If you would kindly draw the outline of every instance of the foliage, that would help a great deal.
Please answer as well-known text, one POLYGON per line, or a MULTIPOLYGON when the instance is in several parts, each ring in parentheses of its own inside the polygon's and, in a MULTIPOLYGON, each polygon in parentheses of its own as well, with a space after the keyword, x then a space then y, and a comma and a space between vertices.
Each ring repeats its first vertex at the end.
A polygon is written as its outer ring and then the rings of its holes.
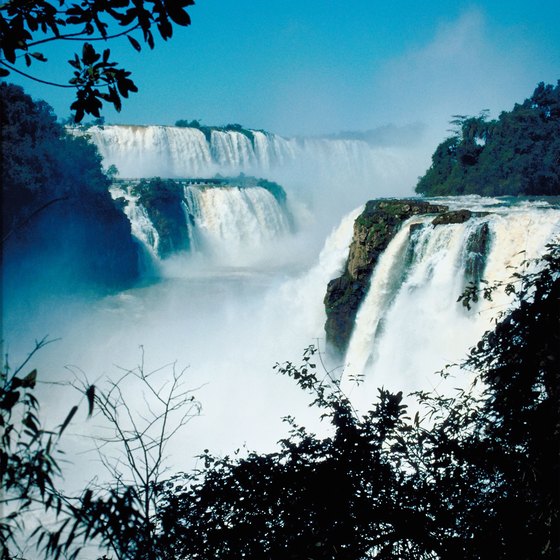
MULTIPOLYGON (((129 221, 116 207, 108 191, 110 180, 101 169, 101 158, 96 147, 82 135, 70 134, 57 122, 51 107, 43 101, 34 101, 18 86, 0 82, 0 110, 2 129, 0 157, 2 178, 2 240, 6 264, 17 262, 51 252, 61 259, 67 255, 74 269, 79 267, 82 280, 75 276, 76 282, 123 286, 131 283, 138 273, 137 248, 131 238, 129 221), (87 248, 88 259, 73 259, 74 253, 84 254, 83 247, 87 248)), ((54 263, 50 261, 49 268, 41 266, 42 274, 52 270, 56 276, 54 263)), ((69 271, 68 263, 61 263, 61 268, 69 271)))
POLYGON ((2 172, 4 235, 29 218, 30 214, 53 199, 63 200, 91 195, 108 197, 109 182, 101 169, 101 159, 96 148, 83 137, 70 135, 57 123, 51 107, 43 101, 34 102, 19 86, 0 82, 2 133, 2 172))
POLYGON ((132 35, 135 31, 141 34, 142 39, 152 50, 155 46, 154 27, 163 40, 171 39, 174 25, 189 26, 191 21, 186 9, 194 4, 194 0, 85 0, 79 3, 67 3, 61 0, 30 2, 6 2, 0 6, 0 78, 15 72, 48 85, 72 88, 76 89, 76 99, 71 106, 75 113, 75 122, 80 122, 86 113, 98 117, 104 101, 112 104, 117 111, 121 110, 122 97, 127 98, 129 93, 138 91, 129 73, 110 60, 110 49, 104 49, 102 53, 96 50, 91 42, 108 40, 126 35, 135 50, 141 51, 141 43, 132 35), (67 85, 55 84, 38 79, 18 68, 23 60, 28 68, 34 63, 48 61, 42 52, 31 50, 38 46, 55 41, 86 41, 82 44, 81 54, 76 53, 68 62, 75 72, 67 85))
POLYGON ((456 128, 455 134, 440 144, 432 156, 432 165, 418 183, 416 192, 428 196, 480 194, 484 196, 523 195, 560 195, 560 80, 556 86, 539 84, 530 98, 515 106, 511 112, 502 112, 498 119, 489 121, 484 113, 477 117, 458 115, 452 123, 456 128))
MULTIPOLYGON (((33 355, 51 341, 45 338, 37 342, 34 349, 23 363, 12 371, 6 360, 0 375, 0 425, 1 433, 0 458, 0 479, 2 491, 0 495, 0 543, 2 560, 21 558, 20 541, 17 536, 25 530, 28 515, 38 510, 43 516, 49 512, 53 519, 59 518, 61 528, 69 524, 67 502, 56 486, 61 472, 56 456, 59 451, 59 440, 78 410, 78 406, 73 406, 57 430, 48 430, 42 427, 39 418, 39 404, 34 391, 37 381, 37 369, 21 376, 33 355)), ((38 543, 44 542, 44 551, 55 556, 63 551, 68 551, 74 539, 62 540, 58 531, 50 531, 39 525, 32 533, 38 536, 38 543)), ((88 387, 87 392, 92 394, 92 389, 88 387)))
POLYGON ((180 119, 175 122, 175 126, 177 127, 184 128, 192 128, 201 129, 202 127, 201 123, 201 119, 197 119, 191 120, 180 119))
MULTIPOLYGON (((558 555, 560 407, 559 386, 560 246, 553 244, 544 258, 540 269, 520 272, 504 287, 518 302, 470 353, 463 367, 478 374, 472 388, 447 397, 431 393, 417 393, 422 412, 408 419, 401 395, 381 391, 372 411, 360 419, 334 381, 320 379, 310 358, 315 352, 309 348, 300 367, 290 363, 276 366, 279 372, 293 377, 303 390, 309 391, 331 425, 332 436, 319 438, 288 418, 291 431, 275 453, 219 458, 204 452, 205 467, 198 475, 178 477, 168 487, 165 506, 160 513, 161 525, 172 558, 238 558, 391 559, 446 558, 487 559, 520 557, 553 559, 558 555)), ((493 291, 486 286, 482 294, 489 298, 493 291)))

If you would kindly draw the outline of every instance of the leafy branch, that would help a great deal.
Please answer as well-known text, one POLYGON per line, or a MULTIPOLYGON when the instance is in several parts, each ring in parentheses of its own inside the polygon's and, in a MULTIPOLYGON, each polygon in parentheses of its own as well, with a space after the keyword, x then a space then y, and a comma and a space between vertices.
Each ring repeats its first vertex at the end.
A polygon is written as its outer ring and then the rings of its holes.
POLYGON ((45 85, 76 89, 76 98, 70 108, 75 111, 75 122, 80 122, 87 113, 99 118, 103 102, 111 103, 117 111, 121 111, 122 99, 138 91, 127 70, 117 67, 117 63, 110 60, 110 50, 96 51, 91 43, 95 41, 107 41, 126 36, 134 49, 140 53, 142 47, 140 41, 133 36, 133 32, 140 31, 143 42, 153 49, 155 45, 154 27, 164 42, 173 36, 173 26, 188 26, 192 22, 186 9, 194 4, 194 0, 86 0, 68 5, 62 0, 39 0, 32 2, 6 2, 0 6, 0 77, 5 77, 14 72, 45 85), (80 56, 76 53, 69 63, 75 70, 67 85, 41 79, 16 67, 22 58, 28 68, 35 62, 47 63, 44 53, 29 49, 55 41, 84 41, 80 56), (109 32, 116 26, 126 28, 121 31, 109 32), (99 88, 108 89, 102 92, 99 88))

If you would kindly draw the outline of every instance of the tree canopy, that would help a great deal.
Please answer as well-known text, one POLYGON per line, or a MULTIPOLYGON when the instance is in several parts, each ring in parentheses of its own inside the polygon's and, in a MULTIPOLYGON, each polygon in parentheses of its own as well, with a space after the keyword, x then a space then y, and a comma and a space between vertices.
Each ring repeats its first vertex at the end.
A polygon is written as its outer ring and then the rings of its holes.
POLYGON ((105 42, 119 36, 126 36, 135 50, 141 51, 141 43, 135 36, 139 36, 152 50, 155 46, 154 29, 164 41, 173 36, 173 26, 189 26, 191 21, 186 9, 194 4, 194 0, 84 0, 79 3, 68 3, 63 0, 40 0, 31 2, 9 1, 0 5, 0 78, 14 72, 48 85, 76 89, 76 98, 70 108, 75 111, 75 121, 80 122, 87 113, 99 118, 103 102, 111 103, 118 112, 121 108, 122 100, 137 89, 128 72, 112 61, 110 48, 99 52, 92 44, 97 41, 105 42), (66 85, 43 81, 20 68, 24 64, 26 69, 39 62, 48 62, 39 46, 54 41, 77 41, 82 43, 82 47, 68 63, 73 69, 72 76, 66 85))
MULTIPOLYGON (((31 263, 40 255, 50 255, 49 266, 39 266, 40 274, 29 269, 23 276, 30 279, 52 274, 51 282, 44 280, 43 285, 56 286, 56 277, 63 274, 76 273, 76 288, 82 281, 109 285, 126 286, 136 279, 138 272, 138 249, 131 237, 130 224, 125 216, 115 205, 109 192, 110 180, 101 168, 101 158, 95 146, 83 135, 70 133, 58 123, 51 107, 43 101, 34 101, 18 86, 1 82, 0 87, 0 113, 2 128, 0 156, 2 187, 2 241, 5 267, 18 263, 31 263)), ((6 283, 19 276, 12 270, 6 277, 6 283)))
POLYGON ((34 101, 18 86, 2 82, 0 86, 0 112, 2 123, 1 154, 2 168, 3 230, 4 235, 41 206, 53 200, 74 197, 87 197, 90 193, 107 198, 109 182, 101 167, 101 158, 96 148, 84 136, 71 135, 58 123, 51 107, 44 101, 34 101))
POLYGON ((455 134, 440 144, 432 156, 432 165, 416 185, 416 192, 428 196, 459 195, 477 194, 485 196, 524 195, 560 195, 560 80, 555 86, 540 83, 531 96, 508 112, 502 112, 497 120, 488 120, 484 112, 477 117, 457 115, 452 123, 456 126, 455 134))

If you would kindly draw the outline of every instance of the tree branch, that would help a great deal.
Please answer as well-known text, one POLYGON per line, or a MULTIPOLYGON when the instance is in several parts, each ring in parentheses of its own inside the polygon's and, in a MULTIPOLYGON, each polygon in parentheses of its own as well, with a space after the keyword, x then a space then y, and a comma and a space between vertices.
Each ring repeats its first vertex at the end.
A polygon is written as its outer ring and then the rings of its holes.
POLYGON ((75 89, 79 86, 75 85, 69 85, 61 84, 44 80, 37 78, 18 69, 10 65, 3 61, 0 61, 0 64, 4 66, 12 71, 32 80, 43 84, 61 88, 73 88, 75 89))

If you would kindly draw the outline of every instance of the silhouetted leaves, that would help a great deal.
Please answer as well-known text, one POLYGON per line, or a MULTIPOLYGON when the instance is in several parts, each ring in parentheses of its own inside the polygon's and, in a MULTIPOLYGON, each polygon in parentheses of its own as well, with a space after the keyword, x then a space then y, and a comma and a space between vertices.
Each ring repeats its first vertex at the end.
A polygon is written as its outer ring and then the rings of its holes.
MULTIPOLYGON (((31 47, 47 42, 68 38, 94 41, 100 39, 105 41, 117 36, 126 35, 135 50, 141 51, 141 43, 130 34, 136 30, 140 32, 144 41, 152 49, 155 45, 152 29, 154 26, 163 40, 171 39, 174 25, 187 26, 192 22, 186 8, 194 4, 194 0, 87 0, 81 3, 67 5, 63 2, 41 0, 36 3, 7 2, 0 6, 0 78, 10 74, 10 65, 18 65, 18 55, 22 54, 26 67, 31 67, 33 60, 46 62, 44 55, 36 51, 30 52, 31 47)), ((98 117, 102 104, 102 100, 112 104, 118 112, 121 107, 120 96, 125 97, 138 90, 126 70, 110 71, 117 68, 117 63, 110 61, 108 49, 100 64, 100 55, 95 50, 91 42, 84 42, 80 58, 77 54, 69 63, 77 71, 69 81, 70 86, 76 87, 76 98, 71 107, 75 112, 75 122, 80 122, 86 113, 98 117), (117 88, 108 95, 99 88, 108 89, 113 83, 117 88)))

